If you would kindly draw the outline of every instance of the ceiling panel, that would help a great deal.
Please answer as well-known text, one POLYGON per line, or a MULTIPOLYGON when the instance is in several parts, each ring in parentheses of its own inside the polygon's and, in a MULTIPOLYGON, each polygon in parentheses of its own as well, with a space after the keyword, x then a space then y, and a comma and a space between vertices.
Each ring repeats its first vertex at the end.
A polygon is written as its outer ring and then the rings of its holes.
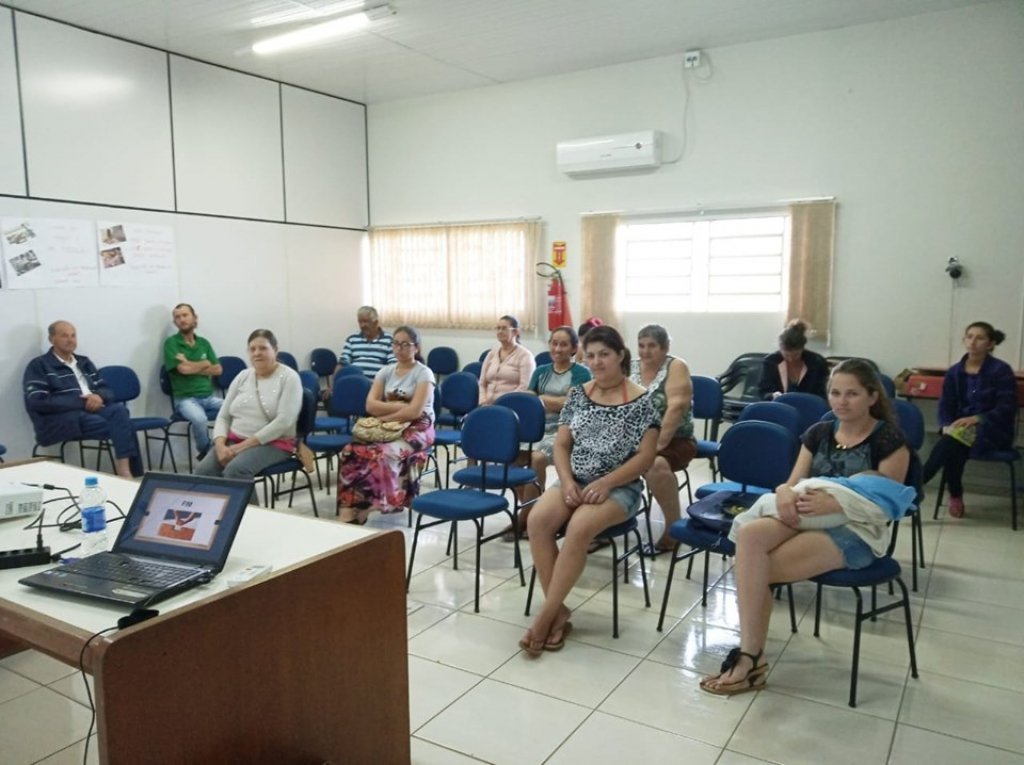
POLYGON ((391 0, 398 14, 374 22, 367 31, 313 48, 262 58, 246 52, 250 44, 271 34, 301 26, 293 22, 259 27, 252 20, 292 11, 322 12, 338 5, 340 0, 21 0, 3 0, 12 7, 222 65, 363 102, 378 102, 551 75, 681 52, 691 48, 708 48, 812 32, 991 2, 975 0, 391 0))

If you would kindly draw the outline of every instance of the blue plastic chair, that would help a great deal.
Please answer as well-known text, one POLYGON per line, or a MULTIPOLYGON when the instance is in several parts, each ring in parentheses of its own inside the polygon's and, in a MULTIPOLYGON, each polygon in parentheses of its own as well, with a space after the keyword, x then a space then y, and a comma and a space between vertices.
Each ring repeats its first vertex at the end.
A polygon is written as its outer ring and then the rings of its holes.
POLYGON ((319 397, 319 378, 313 370, 301 370, 299 373, 300 380, 303 388, 310 391, 315 397, 319 397))
POLYGON ((292 353, 285 351, 277 351, 277 360, 297 372, 300 371, 296 357, 292 353))
POLYGON ((492 350, 489 348, 483 351, 480 355, 478 361, 482 364, 488 354, 492 350))
POLYGON ((705 376, 693 375, 691 379, 693 390, 693 398, 691 408, 693 419, 704 420, 703 438, 697 439, 697 451, 695 457, 709 460, 713 478, 717 478, 717 468, 716 459, 719 447, 718 438, 723 412, 723 396, 721 384, 714 378, 705 376))
POLYGON ((477 361, 467 363, 461 371, 471 374, 479 380, 482 370, 482 362, 477 361))
MULTIPOLYGON (((728 429, 722 438, 719 456, 719 465, 722 476, 732 481, 733 490, 753 494, 770 492, 789 477, 796 459, 798 444, 796 437, 787 429, 774 423, 752 420, 737 423, 728 429)), ((704 553, 704 579, 701 604, 706 607, 709 573, 710 552, 731 556, 735 554, 735 547, 724 532, 710 532, 686 514, 669 528, 669 533, 676 543, 666 581, 666 587, 657 629, 661 631, 669 597, 675 565, 682 560, 688 560, 691 566, 693 557, 700 552, 704 553), (678 550, 684 544, 692 548, 682 554, 678 550)))
MULTIPOLYGON (((273 508, 277 499, 286 494, 289 498, 288 507, 291 509, 295 492, 301 491, 302 487, 296 488, 296 477, 301 474, 305 482, 305 488, 309 493, 314 516, 319 517, 310 475, 304 471, 302 463, 297 456, 293 455, 284 461, 267 467, 256 475, 255 480, 263 483, 264 505, 273 508), (287 489, 280 489, 280 477, 291 473, 291 486, 287 489)), ((316 412, 317 398, 316 394, 307 388, 303 388, 303 399, 296 425, 296 433, 297 443, 303 441, 312 430, 316 412)))
POLYGON ((336 377, 328 405, 329 418, 314 418, 311 434, 306 437, 306 445, 314 452, 316 469, 319 487, 324 487, 326 481, 326 493, 330 495, 330 481, 332 458, 353 440, 349 430, 349 423, 352 419, 366 415, 366 401, 372 387, 370 380, 362 375, 349 375, 336 377), (324 419, 329 419, 339 424, 334 433, 317 433, 324 419), (321 478, 320 465, 321 457, 326 461, 326 478, 321 478))
MULTIPOLYGON (((172 422, 170 418, 157 416, 146 416, 130 417, 130 422, 134 431, 143 433, 147 464, 152 471, 153 466, 149 443, 153 440, 162 444, 160 455, 162 466, 165 453, 170 452, 172 468, 177 473, 173 452, 170 447, 169 432, 172 422), (159 435, 152 435, 152 431, 159 431, 159 435)), ((121 365, 109 365, 99 369, 99 374, 113 394, 116 401, 123 403, 126 407, 141 395, 141 385, 137 374, 129 367, 121 365)))
POLYGON ((537 367, 538 367, 544 364, 552 364, 552 358, 550 352, 546 351, 541 351, 535 355, 535 363, 537 367))
POLYGON ((337 365, 337 357, 333 350, 323 347, 319 347, 312 350, 310 356, 310 367, 321 380, 325 382, 331 378, 337 365))
MULTIPOLYGON (((868 619, 876 621, 878 615, 899 608, 903 608, 912 676, 918 679, 918 674, 908 591, 901 577, 901 566, 892 556, 896 543, 899 521, 893 521, 890 542, 885 555, 876 559, 867 567, 860 569, 839 569, 810 578, 816 585, 816 595, 814 636, 819 637, 822 597, 822 588, 826 586, 851 588, 854 592, 856 605, 849 703, 849 707, 856 707, 856 700, 862 623, 868 619), (882 606, 877 605, 877 586, 889 584, 891 594, 893 582, 899 585, 901 592, 901 599, 882 606), (860 588, 871 587, 871 607, 865 611, 860 588)), ((918 499, 922 496, 921 480, 923 471, 915 450, 912 456, 906 484, 916 488, 918 499)), ((913 507, 906 512, 916 511, 913 507)))
POLYGON ((428 354, 426 364, 434 373, 437 378, 459 371, 459 362, 457 352, 453 348, 445 346, 439 346, 431 349, 428 354))
MULTIPOLYGON (((599 543, 595 552, 606 545, 610 545, 613 570, 612 582, 613 586, 613 639, 619 638, 618 617, 619 612, 618 599, 618 565, 624 562, 623 581, 628 583, 628 558, 635 553, 638 557, 644 591, 645 606, 649 608, 651 604, 648 580, 644 558, 642 538, 639 532, 638 517, 634 516, 627 521, 605 529, 596 536, 594 541, 599 543), (622 538, 623 549, 620 554, 616 541, 618 537, 622 538), (629 545, 629 534, 634 536, 634 543, 629 545)), ((530 616, 533 594, 536 582, 536 568, 533 566, 524 615, 530 616)), ((564 535, 564 528, 559 532, 559 536, 564 535)))
POLYGON ((7 450, 6 446, 0 444, 0 464, 4 464, 3 456, 6 452, 7 450))
MULTIPOLYGON (((507 499, 502 495, 481 489, 443 489, 423 494, 413 500, 412 507, 418 514, 411 548, 406 580, 407 591, 411 580, 420 531, 441 524, 452 523, 451 539, 453 543, 451 553, 454 569, 458 568, 457 522, 472 521, 476 529, 475 589, 474 611, 479 613, 481 548, 484 543, 501 538, 501 532, 484 537, 484 518, 504 512, 513 524, 515 520, 507 499), (424 522, 428 517, 436 520, 424 522)), ((462 449, 470 457, 480 462, 485 476, 483 484, 491 483, 486 474, 495 471, 503 482, 519 454, 519 432, 518 417, 512 409, 502 406, 485 406, 474 409, 465 418, 462 429, 462 449)), ((518 537, 514 540, 515 554, 521 580, 524 581, 518 537)))
POLYGON ((247 369, 247 364, 242 358, 234 356, 221 356, 219 359, 222 369, 222 373, 216 380, 215 384, 220 388, 223 393, 226 393, 231 384, 238 374, 247 369))
POLYGON ((436 424, 443 426, 456 427, 460 419, 477 406, 479 397, 479 379, 468 372, 458 372, 450 375, 440 383, 441 396, 443 407, 449 411, 435 410, 436 424))
MULTIPOLYGON (((536 473, 531 467, 513 466, 499 475, 495 470, 486 470, 484 465, 479 464, 458 470, 452 477, 453 481, 461 487, 466 487, 513 492, 513 530, 516 536, 521 536, 518 519, 519 512, 522 508, 519 504, 515 489, 531 484, 540 489, 540 482, 536 473)), ((518 437, 521 444, 526 444, 526 452, 532 451, 533 444, 542 440, 545 434, 545 407, 537 396, 523 392, 512 392, 500 396, 493 405, 511 408, 518 415, 518 437)))
POLYGON ((758 420, 762 421, 773 422, 784 427, 799 439, 803 432, 800 413, 791 405, 783 402, 775 401, 764 401, 750 404, 742 411, 739 421, 758 420))
MULTIPOLYGON (((971 460, 982 462, 1003 464, 1007 466, 1010 478, 1009 487, 1011 502, 1011 525, 1013 530, 1018 530, 1018 506, 1017 499, 1018 485, 1016 475, 1016 464, 1021 458, 1020 451, 1015 448, 1003 450, 997 450, 978 456, 971 456, 971 460)), ((937 519, 944 494, 946 485, 946 472, 943 468, 932 519, 937 519)))
POLYGON ((776 402, 788 404, 796 409, 800 415, 800 434, 819 421, 825 413, 831 411, 828 403, 822 398, 813 394, 798 392, 790 392, 782 394, 775 399, 776 402))
MULTIPOLYGON (((193 454, 191 432, 191 423, 176 411, 169 376, 162 364, 159 369, 159 384, 162 392, 169 397, 171 405, 171 413, 169 417, 169 423, 166 433, 168 439, 167 446, 175 472, 177 472, 172 449, 170 443, 170 438, 180 438, 185 440, 189 473, 193 472, 193 454), (185 431, 173 431, 172 427, 178 424, 185 424, 185 431)), ((160 467, 163 468, 163 453, 161 453, 161 460, 160 467)))

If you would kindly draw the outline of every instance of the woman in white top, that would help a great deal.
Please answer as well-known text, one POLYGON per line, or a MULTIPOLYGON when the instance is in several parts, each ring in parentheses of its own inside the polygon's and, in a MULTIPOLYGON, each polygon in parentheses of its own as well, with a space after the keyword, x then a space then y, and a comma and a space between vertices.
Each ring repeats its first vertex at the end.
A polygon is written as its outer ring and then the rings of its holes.
POLYGON ((514 316, 505 315, 499 319, 495 328, 499 346, 488 353, 483 361, 479 382, 479 406, 490 405, 503 394, 516 391, 526 391, 536 365, 533 354, 519 343, 520 323, 514 316))
POLYGON ((289 458, 294 452, 297 419, 302 405, 302 386, 298 373, 277 361, 277 339, 269 329, 257 329, 248 338, 248 353, 252 367, 240 373, 231 383, 215 424, 213 448, 196 467, 197 474, 250 480, 263 469, 289 458))
POLYGON ((434 374, 421 360, 419 333, 411 326, 400 326, 393 332, 392 349, 397 361, 383 368, 377 373, 366 403, 367 413, 386 422, 409 423, 399 440, 382 443, 351 443, 344 448, 339 457, 338 490, 338 507, 341 520, 349 523, 364 524, 370 511, 376 509, 385 513, 401 511, 409 507, 419 491, 419 479, 435 438, 433 404, 434 374))

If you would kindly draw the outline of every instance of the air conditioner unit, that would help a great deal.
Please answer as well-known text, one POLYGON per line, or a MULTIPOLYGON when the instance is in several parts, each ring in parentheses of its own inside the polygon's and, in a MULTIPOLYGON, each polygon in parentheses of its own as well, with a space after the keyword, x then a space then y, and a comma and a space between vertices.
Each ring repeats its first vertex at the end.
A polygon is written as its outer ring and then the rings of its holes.
POLYGON ((557 164, 559 171, 572 175, 614 172, 658 167, 661 162, 661 134, 656 129, 608 136, 585 138, 559 142, 556 146, 557 164))

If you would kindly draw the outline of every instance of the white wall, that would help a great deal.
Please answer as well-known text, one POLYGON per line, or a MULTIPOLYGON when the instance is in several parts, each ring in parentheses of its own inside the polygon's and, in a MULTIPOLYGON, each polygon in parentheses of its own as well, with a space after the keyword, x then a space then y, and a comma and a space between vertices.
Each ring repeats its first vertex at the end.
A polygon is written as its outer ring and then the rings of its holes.
POLYGON ((221 355, 245 355, 245 339, 256 326, 275 331, 282 349, 293 352, 304 365, 314 346, 339 348, 361 303, 362 257, 366 221, 365 134, 363 105, 291 88, 285 100, 278 84, 0 8, 0 94, 5 108, 0 109, 0 218, 42 218, 153 224, 174 229, 176 282, 160 287, 0 290, 0 442, 8 446, 8 459, 28 456, 35 440, 22 400, 22 375, 28 360, 47 349, 46 326, 62 318, 77 325, 80 351, 99 365, 128 364, 141 376, 143 397, 131 407, 133 414, 168 414, 170 401, 160 392, 157 377, 162 342, 173 330, 169 311, 178 301, 194 304, 200 317, 200 331, 221 355), (325 175, 295 146, 315 138, 325 175), (347 189, 325 201, 316 191, 331 188, 340 172, 350 181, 347 189), (211 104, 231 104, 249 119, 216 118, 211 104), (24 151, 17 95, 19 83, 25 112, 24 151), (293 144, 291 167, 280 127, 283 123, 293 144), (16 30, 19 69, 11 55, 16 30), (262 109, 261 120, 251 120, 255 105, 262 109), (285 211, 285 183, 291 191, 285 211), (178 175, 170 172, 172 152, 178 175))
MULTIPOLYGON (((685 76, 678 55, 534 81, 369 106, 371 221, 377 225, 540 215, 546 220, 546 253, 552 240, 568 241, 570 299, 578 317, 579 215, 590 210, 640 211, 761 204, 784 199, 834 195, 839 202, 832 354, 869 354, 889 373, 915 363, 947 363, 966 322, 987 319, 1008 332, 1000 356, 1020 365, 1024 229, 1024 6, 1010 0, 967 9, 708 51, 715 68, 708 83, 685 76), (555 171, 554 146, 558 140, 651 128, 668 133, 668 157, 679 155, 686 98, 689 103, 684 157, 649 174, 573 180, 555 171), (956 291, 942 269, 952 254, 962 258, 970 275, 956 291)), ((699 373, 717 373, 738 353, 773 348, 783 318, 779 315, 696 315, 628 316, 625 328, 630 334, 649 320, 666 324, 675 338, 674 348, 699 373)), ((481 335, 425 331, 425 341, 455 345, 464 363, 494 339, 481 335)))

